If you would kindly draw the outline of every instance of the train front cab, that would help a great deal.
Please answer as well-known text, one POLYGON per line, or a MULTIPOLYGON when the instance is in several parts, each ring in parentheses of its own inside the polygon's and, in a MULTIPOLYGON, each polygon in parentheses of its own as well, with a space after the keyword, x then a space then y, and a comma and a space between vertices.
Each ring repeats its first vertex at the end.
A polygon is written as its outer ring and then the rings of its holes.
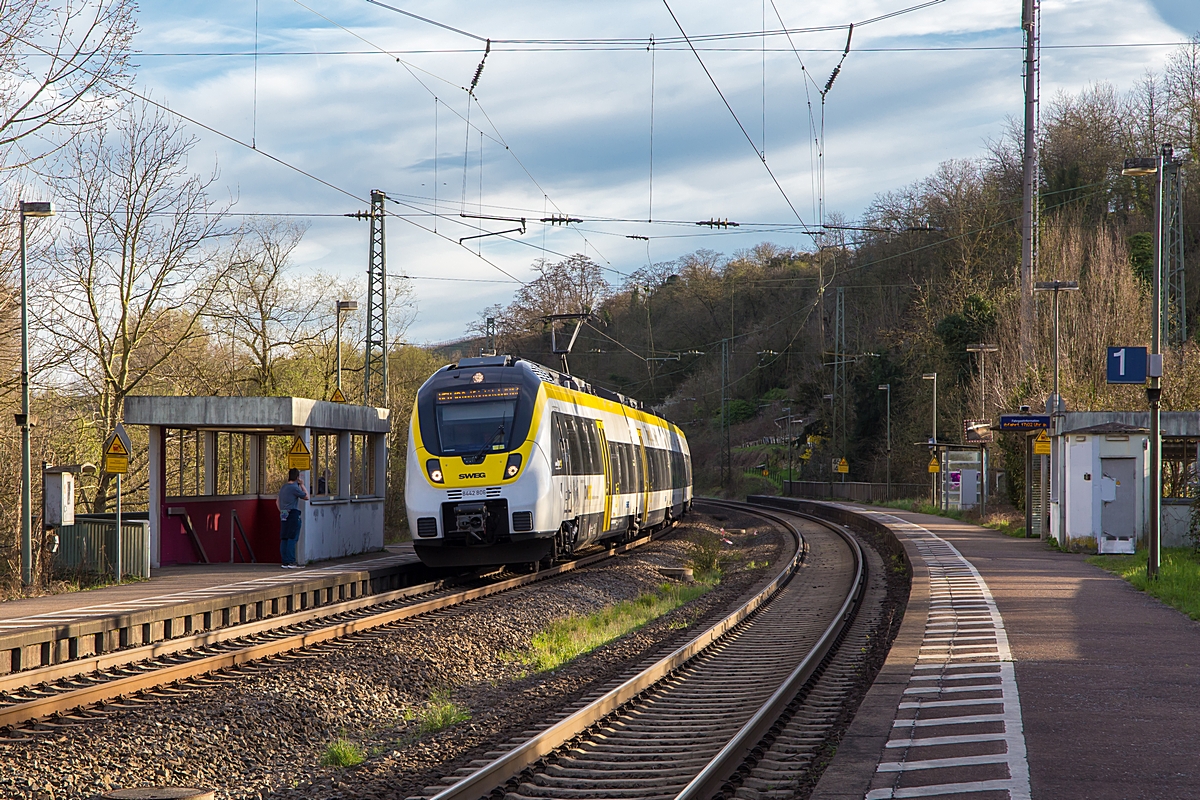
POLYGON ((433 566, 466 567, 546 561, 601 538, 626 538, 638 530, 662 524, 669 514, 679 517, 690 502, 690 474, 685 441, 677 429, 645 423, 652 418, 613 402, 547 383, 526 369, 480 361, 441 370, 420 390, 411 423, 406 494, 414 546, 424 562, 433 566), (672 443, 680 450, 672 455, 665 451, 672 443))

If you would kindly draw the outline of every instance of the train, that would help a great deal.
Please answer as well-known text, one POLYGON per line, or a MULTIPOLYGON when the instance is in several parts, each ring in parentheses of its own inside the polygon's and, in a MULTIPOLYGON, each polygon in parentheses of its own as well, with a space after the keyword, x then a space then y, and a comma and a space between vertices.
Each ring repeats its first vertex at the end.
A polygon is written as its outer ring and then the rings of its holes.
POLYGON ((502 355, 461 359, 438 370, 418 390, 410 421, 405 492, 407 515, 415 551, 426 566, 465 568, 511 565, 548 566, 587 545, 605 540, 627 541, 681 518, 692 505, 692 468, 687 439, 678 426, 648 411, 637 401, 524 358, 502 355))

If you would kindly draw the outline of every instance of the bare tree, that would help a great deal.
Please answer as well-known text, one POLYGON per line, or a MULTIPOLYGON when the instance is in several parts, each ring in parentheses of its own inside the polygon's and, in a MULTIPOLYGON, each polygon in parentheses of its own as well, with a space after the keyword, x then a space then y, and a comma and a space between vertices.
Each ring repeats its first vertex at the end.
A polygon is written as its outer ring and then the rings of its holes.
POLYGON ((291 257, 306 231, 306 225, 251 218, 240 231, 230 254, 229 265, 219 280, 216 300, 209 312, 219 336, 226 336, 232 342, 238 368, 244 362, 250 394, 275 394, 281 381, 275 367, 280 359, 326 339, 336 320, 330 292, 332 281, 320 277, 304 280, 294 275, 291 257))
MULTIPOLYGON (((50 176, 56 194, 71 213, 56 246, 55 265, 41 276, 36 312, 44 341, 57 357, 56 370, 71 377, 69 388, 93 404, 88 424, 96 449, 121 418, 125 397, 147 389, 161 368, 184 347, 205 334, 201 320, 211 301, 220 267, 214 251, 223 232, 223 210, 209 200, 207 190, 217 176, 202 177, 189 171, 186 161, 196 141, 162 111, 143 105, 131 106, 108 127, 74 139, 62 151, 50 176)), ((110 477, 102 472, 93 502, 96 512, 105 510, 110 477)))
POLYGON ((112 99, 129 81, 130 42, 135 31, 133 0, 59 0, 4 0, 0 5, 3 24, 0 28, 0 87, 0 169, 10 170, 34 162, 71 137, 54 139, 57 131, 75 128, 112 114, 112 99))

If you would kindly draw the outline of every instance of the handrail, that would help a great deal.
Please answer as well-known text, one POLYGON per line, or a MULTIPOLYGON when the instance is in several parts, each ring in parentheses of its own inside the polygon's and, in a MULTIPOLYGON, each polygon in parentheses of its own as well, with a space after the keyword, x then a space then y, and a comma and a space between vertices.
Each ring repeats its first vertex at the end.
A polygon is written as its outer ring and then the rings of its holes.
POLYGON ((240 519, 236 508, 230 508, 231 522, 230 526, 231 546, 231 563, 233 563, 233 550, 235 546, 244 563, 257 563, 255 555, 251 544, 240 522, 240 519), (240 532, 244 544, 249 555, 248 560, 241 550, 241 545, 237 543, 234 531, 235 525, 238 532, 240 532))
POLYGON ((203 545, 191 522, 190 517, 186 508, 177 507, 167 508, 167 516, 181 517, 181 523, 185 531, 189 536, 195 549, 200 557, 202 563, 206 564, 211 563, 203 545))

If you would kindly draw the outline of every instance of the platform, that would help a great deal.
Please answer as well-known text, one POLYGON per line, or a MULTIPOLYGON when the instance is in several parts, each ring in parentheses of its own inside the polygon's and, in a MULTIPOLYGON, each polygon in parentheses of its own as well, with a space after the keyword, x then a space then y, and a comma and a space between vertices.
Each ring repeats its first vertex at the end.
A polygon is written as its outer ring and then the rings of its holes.
POLYGON ((84 591, 0 602, 0 674, 40 667, 193 633, 237 624, 402 587, 420 564, 409 543, 390 546, 384 551, 321 562, 305 569, 285 570, 277 564, 184 565, 157 569, 150 580, 84 591))
POLYGON ((852 510, 892 529, 903 543, 913 565, 912 591, 902 627, 885 664, 812 796, 816 800, 876 800, 919 797, 1024 798, 1191 798, 1200 786, 1200 717, 1194 710, 1200 687, 1200 625, 1076 555, 1050 551, 1040 540, 1015 538, 954 520, 872 507, 803 501, 828 508, 835 517, 852 510))

